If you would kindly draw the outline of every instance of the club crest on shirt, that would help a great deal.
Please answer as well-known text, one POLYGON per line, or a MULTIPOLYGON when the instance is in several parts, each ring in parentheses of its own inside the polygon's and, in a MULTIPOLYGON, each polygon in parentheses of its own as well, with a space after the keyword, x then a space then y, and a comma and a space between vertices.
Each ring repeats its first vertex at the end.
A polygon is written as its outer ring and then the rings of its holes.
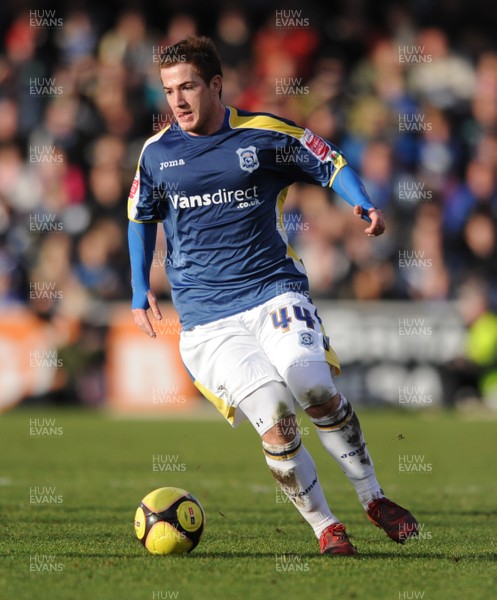
POLYGON ((312 332, 300 332, 299 335, 299 344, 302 346, 306 347, 310 347, 314 346, 315 342, 314 337, 312 332))
POLYGON ((240 148, 236 150, 237 155, 238 153, 240 164, 240 168, 251 173, 252 172, 257 169, 260 165, 257 155, 257 150, 255 146, 250 146, 246 148, 240 148))

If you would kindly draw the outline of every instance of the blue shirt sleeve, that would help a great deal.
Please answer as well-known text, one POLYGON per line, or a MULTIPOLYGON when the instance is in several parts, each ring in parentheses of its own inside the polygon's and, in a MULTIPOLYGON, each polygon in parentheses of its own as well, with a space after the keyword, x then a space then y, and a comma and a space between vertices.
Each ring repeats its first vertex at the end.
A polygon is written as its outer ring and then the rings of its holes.
POLYGON ((287 147, 275 147, 276 162, 282 164, 287 173, 296 181, 300 181, 312 183, 326 187, 330 187, 342 198, 352 206, 360 205, 363 210, 362 218, 370 222, 367 212, 374 207, 357 173, 349 166, 340 149, 309 130, 305 129, 300 139, 292 138, 287 135, 287 147))
POLYGON ((128 199, 128 218, 132 221, 139 222, 156 223, 160 222, 164 219, 167 204, 164 200, 164 196, 155 184, 151 175, 146 165, 146 153, 144 148, 141 154, 138 164, 137 170, 132 184, 128 199))
POLYGON ((338 172, 334 178, 331 187, 341 197, 352 206, 360 205, 363 211, 362 218, 367 221, 372 222, 367 213, 368 210, 375 208, 370 199, 361 180, 354 170, 346 164, 338 172))
POLYGON ((147 297, 147 293, 150 288, 150 270, 152 263, 154 250, 156 242, 157 226, 155 223, 141 223, 129 221, 128 230, 128 240, 132 277, 131 283, 133 295, 132 296, 132 308, 148 309, 149 305, 147 297))

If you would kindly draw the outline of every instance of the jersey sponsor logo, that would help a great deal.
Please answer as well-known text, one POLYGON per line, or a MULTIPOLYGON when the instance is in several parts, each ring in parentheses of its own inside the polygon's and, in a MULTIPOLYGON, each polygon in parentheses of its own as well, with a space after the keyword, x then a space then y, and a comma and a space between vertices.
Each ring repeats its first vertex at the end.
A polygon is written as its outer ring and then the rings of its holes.
POLYGON ((232 190, 219 189, 213 193, 208 193, 192 195, 188 196, 182 193, 168 192, 166 197, 175 209, 179 209, 193 208, 213 205, 218 204, 228 204, 234 201, 237 202, 237 208, 246 208, 260 204, 260 199, 257 192, 257 185, 249 188, 232 190))
POLYGON ((180 166, 184 166, 186 163, 183 159, 179 159, 177 160, 165 161, 160 163, 160 170, 163 170, 168 168, 180 166))
POLYGON ((324 163, 331 151, 330 146, 322 138, 310 131, 311 130, 306 129, 302 138, 301 137, 301 142, 304 147, 319 160, 324 163))
POLYGON ((240 168, 245 171, 252 172, 257 169, 260 165, 257 155, 257 150, 255 146, 250 146, 246 148, 240 148, 236 150, 237 155, 238 153, 240 164, 240 168))

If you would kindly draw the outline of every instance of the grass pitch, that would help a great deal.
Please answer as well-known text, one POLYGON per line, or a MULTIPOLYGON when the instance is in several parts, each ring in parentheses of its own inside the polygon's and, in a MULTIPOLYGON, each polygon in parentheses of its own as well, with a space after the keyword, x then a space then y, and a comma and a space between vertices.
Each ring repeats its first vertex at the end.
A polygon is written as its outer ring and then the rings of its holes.
POLYGON ((359 412, 379 478, 387 494, 412 510, 422 525, 421 539, 400 546, 390 541, 383 532, 369 524, 349 483, 320 445, 310 422, 301 417, 302 439, 315 458, 321 481, 333 512, 346 523, 350 537, 360 552, 358 557, 321 557, 312 531, 281 494, 266 467, 257 434, 247 423, 234 431, 220 418, 215 421, 129 421, 89 412, 20 410, 4 415, 0 420, 1 459, 0 466, 0 599, 5 600, 86 600, 241 599, 288 600, 310 598, 369 600, 403 599, 488 599, 495 596, 496 505, 497 485, 495 474, 496 439, 494 422, 482 418, 440 413, 359 412), (168 485, 186 488, 199 498, 208 519, 201 544, 190 555, 161 557, 149 555, 135 537, 132 523, 136 507, 149 490, 168 485))

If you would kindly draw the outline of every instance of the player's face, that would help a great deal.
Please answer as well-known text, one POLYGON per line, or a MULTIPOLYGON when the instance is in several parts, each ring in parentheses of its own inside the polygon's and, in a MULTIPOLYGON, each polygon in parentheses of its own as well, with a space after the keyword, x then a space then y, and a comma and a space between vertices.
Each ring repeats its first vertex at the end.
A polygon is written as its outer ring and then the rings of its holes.
POLYGON ((210 133, 212 117, 215 112, 214 108, 219 101, 219 93, 220 77, 214 77, 208 86, 197 73, 192 65, 188 63, 179 63, 175 65, 161 70, 161 78, 168 103, 181 129, 195 135, 205 135, 210 133))

